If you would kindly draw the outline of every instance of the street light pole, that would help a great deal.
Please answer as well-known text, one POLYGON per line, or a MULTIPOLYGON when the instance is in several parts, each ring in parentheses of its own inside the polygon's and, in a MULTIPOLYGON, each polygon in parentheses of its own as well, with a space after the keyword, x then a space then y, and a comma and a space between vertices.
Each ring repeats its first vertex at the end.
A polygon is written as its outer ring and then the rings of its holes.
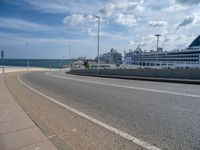
POLYGON ((159 34, 154 35, 157 37, 157 52, 159 48, 159 37, 162 35, 159 34))
POLYGON ((26 47, 28 55, 27 60, 27 71, 29 71, 29 57, 28 48, 29 42, 26 42, 26 47))
POLYGON ((49 54, 49 72, 51 69, 51 59, 49 54))
POLYGON ((1 53, 2 63, 2 74, 4 74, 4 51, 2 49, 1 53))
POLYGON ((159 43, 159 38, 161 35, 162 34, 157 34, 155 35, 157 38, 157 52, 156 65, 157 67, 158 61, 158 55, 159 43))
POLYGON ((72 66, 71 57, 71 45, 69 45, 69 55, 70 67, 72 66))
POLYGON ((100 36, 99 38, 100 34, 100 18, 101 17, 97 16, 96 17, 98 21, 98 34, 97 47, 97 60, 98 58, 97 62, 98 60, 97 64, 98 62, 97 69, 97 75, 99 75, 99 66, 100 62, 99 53, 100 41, 99 43, 100 39, 100 36))

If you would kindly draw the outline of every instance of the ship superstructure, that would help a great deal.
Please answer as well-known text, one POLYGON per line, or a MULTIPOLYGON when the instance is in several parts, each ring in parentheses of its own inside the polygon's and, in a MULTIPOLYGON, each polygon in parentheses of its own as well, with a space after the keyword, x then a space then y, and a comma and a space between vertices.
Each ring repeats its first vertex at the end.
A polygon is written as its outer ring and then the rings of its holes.
POLYGON ((125 64, 131 65, 144 66, 157 66, 176 67, 200 67, 200 36, 198 36, 190 45, 189 47, 183 50, 165 51, 164 52, 162 48, 158 48, 158 50, 156 51, 149 51, 151 52, 142 51, 140 47, 133 51, 129 51, 129 52, 125 54, 124 60, 125 64))

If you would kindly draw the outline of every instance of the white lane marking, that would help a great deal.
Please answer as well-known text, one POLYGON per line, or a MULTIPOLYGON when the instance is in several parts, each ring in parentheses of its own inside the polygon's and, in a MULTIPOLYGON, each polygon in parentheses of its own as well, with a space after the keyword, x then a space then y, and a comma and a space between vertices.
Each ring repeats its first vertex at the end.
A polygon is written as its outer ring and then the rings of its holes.
POLYGON ((17 78, 19 82, 31 90, 47 99, 63 107, 80 116, 100 126, 111 131, 120 136, 137 144, 149 150, 162 150, 158 148, 143 141, 125 132, 111 126, 90 116, 73 108, 71 108, 71 107, 56 100, 44 94, 39 91, 28 85, 20 79, 19 75, 18 74, 17 78))
POLYGON ((139 90, 152 92, 161 93, 169 94, 174 95, 184 96, 196 98, 200 98, 200 95, 189 94, 177 92, 169 91, 162 90, 152 89, 137 87, 122 85, 115 84, 102 82, 91 81, 78 79, 66 77, 61 76, 53 74, 48 74, 50 73, 46 72, 47 75, 58 78, 65 79, 69 80, 82 82, 87 83, 97 84, 102 85, 116 87, 125 88, 139 90))

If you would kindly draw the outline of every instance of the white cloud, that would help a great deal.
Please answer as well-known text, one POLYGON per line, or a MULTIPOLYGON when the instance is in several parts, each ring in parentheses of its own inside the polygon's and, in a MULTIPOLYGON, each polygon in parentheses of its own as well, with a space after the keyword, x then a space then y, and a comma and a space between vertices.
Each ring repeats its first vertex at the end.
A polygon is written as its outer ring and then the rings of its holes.
POLYGON ((118 13, 114 19, 114 22, 118 23, 118 24, 130 27, 136 24, 137 21, 135 16, 133 15, 129 15, 128 13, 128 15, 120 13, 118 13))
POLYGON ((193 14, 194 18, 194 22, 195 24, 199 24, 200 23, 200 19, 199 15, 200 17, 200 12, 196 12, 193 14))
POLYGON ((186 10, 187 8, 180 4, 174 3, 172 3, 172 5, 171 3, 169 7, 164 9, 165 10, 169 12, 177 12, 186 10))
POLYGON ((167 22, 163 21, 149 21, 148 24, 149 26, 156 27, 162 27, 167 25, 167 22))
POLYGON ((156 39, 154 35, 150 34, 151 35, 143 36, 141 37, 139 41, 139 45, 144 46, 151 45, 152 48, 152 43, 155 43, 156 39))
POLYGON ((87 34, 91 36, 95 36, 98 35, 94 32, 93 32, 91 28, 87 28, 86 30, 82 30, 82 32, 87 34))
POLYGON ((145 6, 144 5, 144 1, 142 0, 133 1, 129 1, 125 0, 126 1, 117 1, 113 3, 111 2, 107 3, 102 9, 100 9, 99 13, 103 15, 101 16, 108 17, 109 17, 116 13, 132 13, 136 11, 140 11, 140 12, 144 10, 145 6))
POLYGON ((137 19, 135 12, 139 12, 143 11, 145 7, 144 5, 144 1, 142 0, 129 1, 127 0, 124 0, 120 1, 116 1, 107 3, 101 10, 100 8, 99 14, 102 18, 106 18, 109 22, 113 22, 121 25, 129 27, 134 25, 136 23, 137 19))
POLYGON ((12 29, 23 30, 31 31, 35 31, 48 30, 49 28, 48 26, 32 22, 24 20, 16 19, 12 18, 8 18, 0 17, 0 27, 12 29))
POLYGON ((177 34, 172 35, 171 40, 171 45, 173 45, 174 49, 183 48, 185 48, 189 46, 189 45, 192 41, 193 39, 194 41, 195 36, 193 34, 187 33, 182 34, 176 35, 177 34))
POLYGON ((115 11, 115 5, 114 4, 110 2, 111 3, 106 4, 106 6, 104 8, 100 9, 99 13, 102 14, 103 14, 104 17, 109 17, 113 15, 115 11))
POLYGON ((87 23, 94 23, 96 21, 94 16, 90 15, 75 14, 74 14, 64 17, 63 22, 63 24, 67 25, 71 25, 71 26, 87 23))
POLYGON ((138 0, 136 1, 122 1, 122 2, 120 1, 116 2, 115 7, 116 7, 116 11, 127 12, 131 13, 129 12, 139 11, 143 11, 145 8, 144 4, 144 0, 138 0))
POLYGON ((128 43, 129 48, 130 47, 133 47, 135 44, 134 40, 130 40, 128 43))

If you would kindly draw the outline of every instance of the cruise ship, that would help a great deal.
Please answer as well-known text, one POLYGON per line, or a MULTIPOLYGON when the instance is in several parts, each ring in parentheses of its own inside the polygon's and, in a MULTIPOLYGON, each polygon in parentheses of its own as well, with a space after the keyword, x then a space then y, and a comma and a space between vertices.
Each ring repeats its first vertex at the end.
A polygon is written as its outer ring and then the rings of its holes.
POLYGON ((196 67, 200 68, 200 36, 198 36, 189 46, 188 48, 181 50, 167 51, 163 51, 162 47, 157 49, 159 50, 155 51, 151 50, 150 52, 142 51, 140 47, 133 51, 129 51, 128 53, 125 53, 124 59, 124 63, 128 65, 145 66, 152 66, 171 67, 187 67, 191 68, 196 67))
MULTIPOLYGON (((108 64, 112 64, 119 65, 123 63, 122 58, 122 54, 118 52, 112 48, 110 51, 111 52, 105 53, 104 52, 101 56, 100 54, 100 62, 103 63, 108 64)), ((97 57, 96 60, 97 62, 97 57)))

